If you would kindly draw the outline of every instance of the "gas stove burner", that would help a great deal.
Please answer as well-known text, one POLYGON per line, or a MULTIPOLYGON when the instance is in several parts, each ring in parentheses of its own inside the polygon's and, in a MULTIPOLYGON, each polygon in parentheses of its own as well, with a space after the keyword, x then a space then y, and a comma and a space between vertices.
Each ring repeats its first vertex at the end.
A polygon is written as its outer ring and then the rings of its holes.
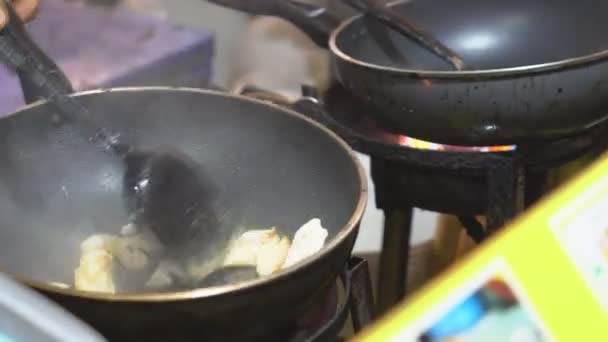
POLYGON ((488 146, 461 146, 440 144, 402 135, 392 133, 382 129, 374 120, 372 116, 368 114, 371 110, 367 108, 343 87, 337 84, 333 84, 326 93, 324 99, 327 105, 329 111, 337 121, 351 128, 360 134, 374 140, 389 144, 396 145, 419 150, 440 151, 463 152, 510 152, 516 150, 516 145, 488 146))
POLYGON ((439 151, 469 152, 507 152, 516 150, 516 145, 488 146, 463 146, 439 144, 413 138, 401 135, 397 137, 399 145, 411 148, 417 149, 439 151))

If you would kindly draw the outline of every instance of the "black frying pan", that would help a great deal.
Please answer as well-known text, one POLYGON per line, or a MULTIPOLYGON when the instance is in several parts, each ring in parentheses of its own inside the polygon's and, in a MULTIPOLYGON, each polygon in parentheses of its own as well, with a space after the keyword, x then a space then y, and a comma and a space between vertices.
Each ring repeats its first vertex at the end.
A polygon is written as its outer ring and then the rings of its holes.
POLYGON ((287 19, 308 33, 316 43, 331 50, 334 77, 344 86, 376 108, 374 114, 380 123, 393 132, 442 143, 458 145, 493 145, 569 136, 603 121, 608 113, 608 85, 608 36, 602 34, 608 31, 608 23, 604 15, 608 9, 608 2, 588 0, 576 1, 559 0, 527 1, 470 0, 464 1, 442 0, 419 0, 392 3, 391 8, 462 56, 467 69, 459 72, 453 70, 449 64, 406 38, 365 17, 357 16, 339 24, 335 16, 322 7, 303 4, 297 0, 209 0, 214 3, 257 14, 275 15, 287 19))
MULTIPOLYGON (((128 219, 121 202, 123 162, 92 144, 69 122, 55 123, 52 106, 42 99, 0 119, 0 269, 54 299, 112 340, 139 340, 143 338, 177 342, 194 336, 206 341, 240 340, 266 334, 291 323, 312 305, 335 280, 350 255, 367 198, 365 176, 354 154, 346 144, 329 130, 291 110, 257 100, 206 90, 158 87, 97 90, 74 94, 78 101, 100 115, 97 119, 106 127, 128 138, 133 144, 174 146, 205 166, 207 179, 220 190, 217 202, 210 204, 221 219, 221 231, 228 235, 239 227, 261 228, 275 226, 285 235, 292 237, 297 229, 312 217, 319 217, 330 234, 322 251, 292 268, 268 277, 216 287, 166 293, 97 294, 50 286, 48 282, 72 283, 74 269, 78 262, 80 242, 93 233, 116 233, 128 219)), ((59 69, 37 49, 28 49, 45 70, 55 70, 55 76, 63 80, 66 94, 72 91, 59 69)), ((210 237, 200 248, 219 251, 226 239, 210 237)))

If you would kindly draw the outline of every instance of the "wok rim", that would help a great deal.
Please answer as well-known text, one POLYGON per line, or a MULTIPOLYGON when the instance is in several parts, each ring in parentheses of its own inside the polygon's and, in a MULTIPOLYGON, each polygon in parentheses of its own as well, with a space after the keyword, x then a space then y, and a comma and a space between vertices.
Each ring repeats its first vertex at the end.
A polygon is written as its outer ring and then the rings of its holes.
MULTIPOLYGON (((96 300, 104 302, 129 302, 152 303, 193 300, 220 296, 249 290, 269 284, 274 281, 284 279, 311 266, 321 259, 327 256, 346 240, 349 236, 357 231, 367 205, 368 189, 367 177, 361 163, 352 148, 340 137, 333 131, 312 119, 289 108, 254 98, 208 89, 185 87, 157 86, 138 86, 136 87, 121 87, 103 88, 77 92, 70 95, 75 97, 92 95, 111 92, 132 92, 149 91, 182 92, 218 96, 253 103, 277 110, 297 120, 301 120, 317 129, 322 131, 347 154, 356 169, 360 186, 357 204, 346 224, 341 227, 333 238, 326 243, 320 251, 291 267, 274 274, 239 283, 207 288, 201 288, 184 291, 159 292, 124 294, 112 294, 97 292, 89 292, 75 289, 71 287, 67 289, 52 285, 47 282, 38 281, 10 272, 0 270, 4 274, 27 286, 49 293, 84 299, 96 300)), ((17 115, 30 109, 47 104, 47 100, 43 99, 21 107, 0 119, 0 120, 17 115)))
MULTIPOLYGON (((374 71, 388 73, 393 75, 408 76, 427 78, 445 78, 449 79, 468 78, 495 78, 509 76, 527 76, 540 73, 563 69, 579 67, 601 61, 608 58, 608 49, 581 56, 569 58, 543 63, 525 65, 510 67, 457 71, 402 68, 381 65, 361 60, 350 55, 338 47, 337 39, 344 31, 356 21, 362 20, 363 14, 358 14, 341 22, 339 26, 331 32, 328 45, 333 54, 345 62, 374 71)), ((410 2, 412 0, 397 0, 389 3, 385 6, 391 7, 410 2)))

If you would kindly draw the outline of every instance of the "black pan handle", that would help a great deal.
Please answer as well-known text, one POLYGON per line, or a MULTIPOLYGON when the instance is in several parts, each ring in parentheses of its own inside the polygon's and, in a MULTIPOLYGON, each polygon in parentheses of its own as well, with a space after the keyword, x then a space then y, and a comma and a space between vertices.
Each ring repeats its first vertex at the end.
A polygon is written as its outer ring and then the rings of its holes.
POLYGON ((207 0, 208 2, 254 15, 263 15, 279 17, 288 21, 300 29, 305 33, 320 47, 327 48, 330 34, 333 30, 338 27, 341 21, 339 17, 324 7, 296 0, 207 0))
POLYGON ((68 79, 56 64, 40 49, 27 32, 21 20, 15 12, 9 0, 0 0, 5 2, 8 15, 8 23, 0 32, 0 59, 12 68, 16 70, 20 80, 25 100, 29 103, 42 99, 46 99, 57 94, 62 94, 66 95, 72 93, 73 89, 68 79))
POLYGON ((255 98, 276 104, 293 110, 321 124, 332 131, 339 136, 355 150, 365 150, 365 144, 366 138, 352 129, 340 123, 332 117, 326 110, 321 97, 314 86, 302 85, 302 96, 296 100, 289 99, 274 92, 251 85, 244 84, 232 89, 231 93, 255 98))

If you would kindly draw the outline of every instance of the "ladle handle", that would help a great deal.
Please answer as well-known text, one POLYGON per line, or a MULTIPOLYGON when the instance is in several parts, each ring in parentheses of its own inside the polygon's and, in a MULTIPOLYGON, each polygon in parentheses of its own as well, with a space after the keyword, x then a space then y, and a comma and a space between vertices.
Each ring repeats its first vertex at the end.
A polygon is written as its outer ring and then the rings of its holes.
POLYGON ((68 79, 58 66, 52 59, 45 54, 31 38, 25 28, 23 23, 14 10, 10 0, 0 0, 4 2, 8 16, 8 23, 0 32, 0 59, 16 70, 20 78, 26 100, 31 101, 46 99, 57 111, 61 115, 61 119, 78 122, 78 130, 90 140, 99 143, 105 149, 121 154, 128 148, 119 144, 116 136, 109 133, 94 121, 87 108, 70 96, 73 89, 68 79))
POLYGON ((0 58, 8 65, 17 71, 21 84, 26 102, 30 103, 42 99, 47 99, 57 94, 69 94, 73 92, 73 88, 68 79, 60 69, 38 46, 31 38, 27 32, 21 20, 14 10, 9 0, 0 0, 4 1, 8 16, 8 23, 0 32, 0 58))

